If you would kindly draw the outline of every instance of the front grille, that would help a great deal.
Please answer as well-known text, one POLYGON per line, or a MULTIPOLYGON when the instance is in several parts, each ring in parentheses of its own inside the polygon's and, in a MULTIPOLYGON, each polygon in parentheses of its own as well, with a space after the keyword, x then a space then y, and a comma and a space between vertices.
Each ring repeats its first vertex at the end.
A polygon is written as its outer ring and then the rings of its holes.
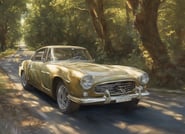
POLYGON ((128 94, 132 93, 134 88, 135 88, 135 82, 133 81, 123 81, 119 82, 115 82, 109 83, 98 85, 95 87, 95 92, 98 93, 103 93, 107 90, 109 91, 111 96, 125 95, 128 94))

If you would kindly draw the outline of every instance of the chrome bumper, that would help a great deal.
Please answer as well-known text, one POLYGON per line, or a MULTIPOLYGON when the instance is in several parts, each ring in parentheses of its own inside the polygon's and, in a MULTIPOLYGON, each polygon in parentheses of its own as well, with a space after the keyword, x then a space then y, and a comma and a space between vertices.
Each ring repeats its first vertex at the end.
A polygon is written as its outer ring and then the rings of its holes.
POLYGON ((110 94, 108 90, 105 91, 107 92, 105 92, 103 97, 101 98, 78 98, 70 95, 68 96, 70 100, 76 103, 81 104, 89 104, 98 103, 107 104, 111 102, 113 102, 117 103, 131 101, 133 99, 137 98, 139 99, 150 94, 148 91, 146 91, 142 92, 143 88, 144 87, 136 87, 136 89, 138 92, 134 94, 123 95, 119 96, 110 96, 110 94))

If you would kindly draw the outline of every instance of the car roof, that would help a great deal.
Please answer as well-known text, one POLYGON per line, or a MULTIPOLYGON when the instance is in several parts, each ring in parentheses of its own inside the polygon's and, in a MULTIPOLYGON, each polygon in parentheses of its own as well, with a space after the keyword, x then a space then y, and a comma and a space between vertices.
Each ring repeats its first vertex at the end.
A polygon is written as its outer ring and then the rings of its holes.
POLYGON ((74 48, 79 49, 86 49, 83 47, 79 46, 65 45, 48 45, 50 46, 45 46, 40 48, 40 49, 45 48, 73 48, 76 49, 74 48))

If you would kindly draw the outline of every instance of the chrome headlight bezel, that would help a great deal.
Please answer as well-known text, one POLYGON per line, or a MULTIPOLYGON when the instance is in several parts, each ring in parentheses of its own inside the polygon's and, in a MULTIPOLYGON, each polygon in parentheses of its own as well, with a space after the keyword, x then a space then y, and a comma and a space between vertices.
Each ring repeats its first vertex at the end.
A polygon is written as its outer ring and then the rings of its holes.
POLYGON ((149 77, 147 73, 142 74, 139 78, 139 82, 143 85, 146 85, 149 81, 149 77))
POLYGON ((80 85, 81 85, 83 89, 87 90, 91 88, 93 86, 94 82, 94 80, 92 75, 86 75, 82 77, 80 81, 80 85))

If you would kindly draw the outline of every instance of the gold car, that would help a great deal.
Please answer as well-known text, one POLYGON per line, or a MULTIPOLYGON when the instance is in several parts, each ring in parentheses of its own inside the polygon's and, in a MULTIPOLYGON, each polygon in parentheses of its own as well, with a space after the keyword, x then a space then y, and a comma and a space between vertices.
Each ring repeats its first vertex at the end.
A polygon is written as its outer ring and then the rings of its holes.
POLYGON ((87 104, 102 104, 117 103, 121 103, 125 102, 131 105, 136 106, 141 98, 142 96, 150 95, 146 88, 146 86, 149 80, 148 74, 145 72, 136 68, 126 66, 114 65, 110 65, 96 64, 86 49, 82 47, 74 46, 60 46, 49 46, 43 47, 37 50, 30 60, 24 60, 21 64, 19 68, 19 75, 21 79, 22 84, 25 89, 31 86, 35 87, 40 90, 57 100, 58 105, 60 110, 64 113, 70 113, 76 111, 80 105, 87 104))

